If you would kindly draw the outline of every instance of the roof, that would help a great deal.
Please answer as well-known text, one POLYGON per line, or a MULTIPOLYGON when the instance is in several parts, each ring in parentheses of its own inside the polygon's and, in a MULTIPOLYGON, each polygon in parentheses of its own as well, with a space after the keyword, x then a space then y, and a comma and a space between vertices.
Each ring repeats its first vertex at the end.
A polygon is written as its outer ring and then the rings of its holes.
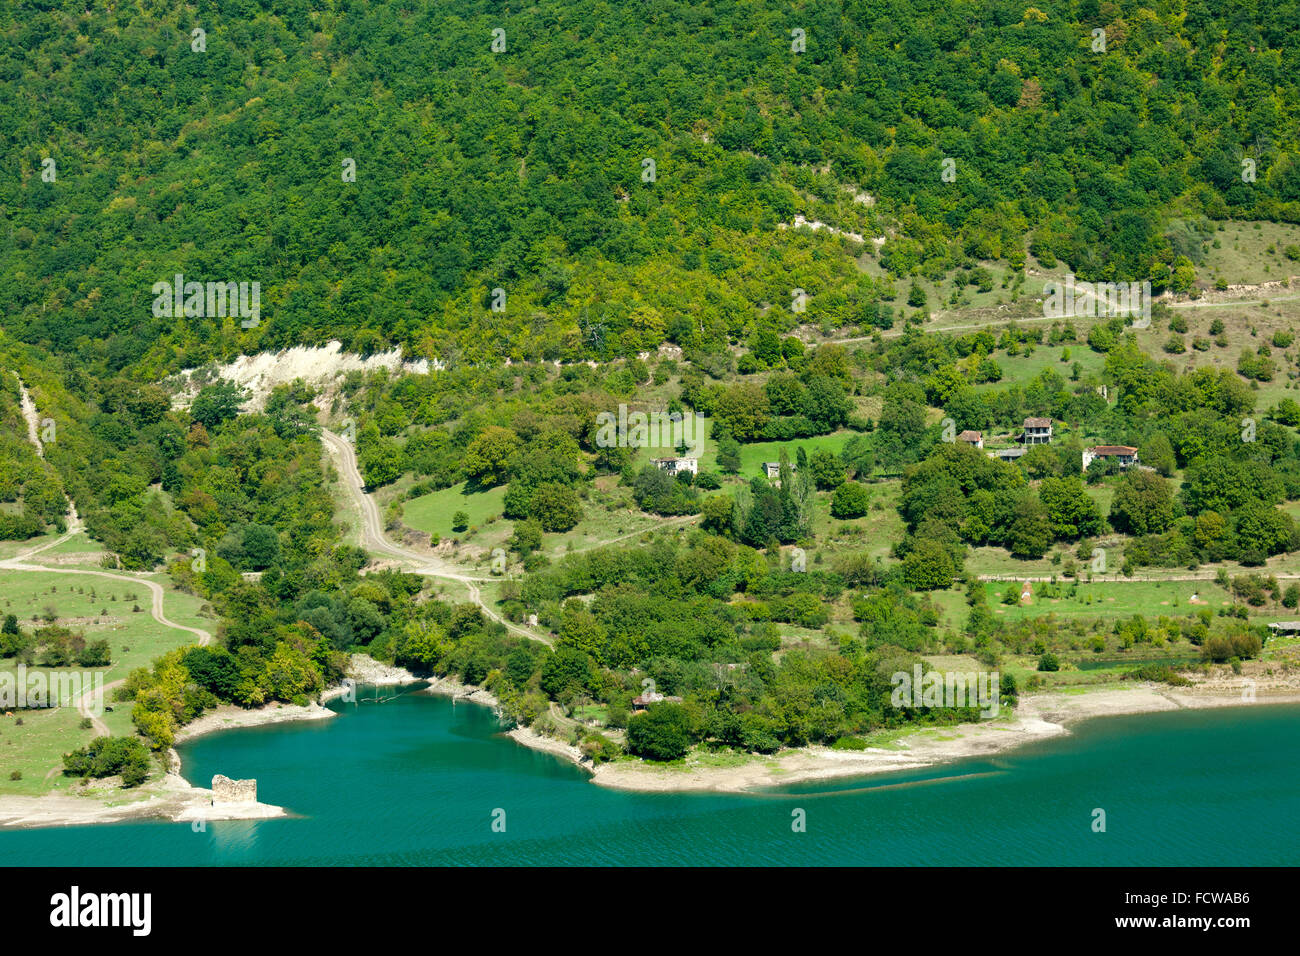
POLYGON ((679 457, 672 457, 656 458, 652 459, 652 462, 670 462, 693 461, 698 460, 693 456, 681 456, 679 457))
POLYGON ((1138 449, 1130 446, 1110 445, 1098 445, 1091 449, 1094 455, 1101 456, 1131 456, 1137 454, 1138 449))
POLYGON ((1281 621, 1279 622, 1275 622, 1268 625, 1271 628, 1286 630, 1300 630, 1300 621, 1281 621))
POLYGON ((965 430, 958 434, 957 439, 965 441, 976 441, 982 439, 982 432, 975 430, 965 430))
POLYGON ((1020 457, 1026 454, 1026 449, 1017 447, 1000 449, 989 452, 989 456, 994 456, 1002 458, 1015 457, 1020 457))
POLYGON ((1050 428, 1052 425, 1052 419, 1048 418, 1034 417, 1024 419, 1024 428, 1050 428))

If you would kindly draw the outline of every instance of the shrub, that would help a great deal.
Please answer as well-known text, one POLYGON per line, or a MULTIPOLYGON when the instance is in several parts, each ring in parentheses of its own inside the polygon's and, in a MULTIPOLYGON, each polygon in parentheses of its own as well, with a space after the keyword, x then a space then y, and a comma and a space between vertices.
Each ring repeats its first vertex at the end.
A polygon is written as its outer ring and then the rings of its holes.
POLYGON ((1165 683, 1174 686, 1188 686, 1193 682, 1177 673, 1170 665, 1155 663, 1151 663, 1140 666, 1124 675, 1124 679, 1148 681, 1165 683))
POLYGON ((619 746, 612 740, 598 733, 591 733, 580 742, 580 749, 584 756, 591 760, 593 764, 599 764, 611 760, 621 752, 619 746))
POLYGON ((846 481, 835 490, 832 499, 830 512, 834 518, 845 519, 860 517, 867 514, 870 506, 870 497, 866 486, 854 481, 846 481))
POLYGON ((1256 635, 1242 630, 1231 634, 1209 636, 1202 647, 1202 656, 1205 660, 1220 663, 1233 659, 1247 659, 1255 657, 1260 653, 1262 643, 1256 635))
POLYGON ((149 752, 141 741, 134 737, 97 737, 88 746, 64 755, 64 774, 69 776, 102 778, 121 774, 124 788, 137 786, 147 779, 149 771, 149 752))
POLYGON ((695 737, 695 728, 687 710, 683 705, 672 703, 653 704, 644 712, 634 715, 629 719, 627 729, 627 744, 629 752, 644 758, 661 761, 669 761, 683 758, 688 751, 695 737))
POLYGON ((722 484, 721 479, 715 473, 704 471, 699 473, 696 477, 695 483, 698 488, 706 490, 716 490, 720 488, 722 484))

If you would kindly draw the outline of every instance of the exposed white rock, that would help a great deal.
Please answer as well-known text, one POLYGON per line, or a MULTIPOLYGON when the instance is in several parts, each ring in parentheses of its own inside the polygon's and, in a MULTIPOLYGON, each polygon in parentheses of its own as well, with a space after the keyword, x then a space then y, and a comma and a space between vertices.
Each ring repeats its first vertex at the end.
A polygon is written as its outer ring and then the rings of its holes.
POLYGON ((839 229, 820 221, 810 220, 796 213, 793 224, 779 223, 777 229, 798 228, 807 227, 814 231, 826 230, 835 235, 850 239, 857 242, 862 243, 866 241, 864 237, 858 233, 839 229))
POLYGON ((442 368, 441 363, 422 358, 405 362, 400 348, 364 357, 355 353, 344 352, 340 341, 332 341, 323 346, 300 346, 277 352, 265 352, 240 357, 226 365, 184 370, 167 383, 176 388, 175 403, 180 406, 188 405, 202 386, 220 380, 235 382, 249 393, 246 410, 261 410, 274 387, 301 379, 308 384, 328 392, 347 372, 385 370, 391 373, 422 374, 442 368))

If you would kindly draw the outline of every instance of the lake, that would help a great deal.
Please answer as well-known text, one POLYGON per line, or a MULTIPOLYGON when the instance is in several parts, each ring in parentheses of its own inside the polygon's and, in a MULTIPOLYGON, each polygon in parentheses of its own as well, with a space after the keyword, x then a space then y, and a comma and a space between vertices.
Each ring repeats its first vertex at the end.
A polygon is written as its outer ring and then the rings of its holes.
POLYGON ((1300 783, 1300 707, 1292 705, 1241 707, 1099 719, 1079 725, 1072 735, 1047 740, 992 758, 967 760, 917 771, 794 786, 758 794, 635 794, 593 786, 581 770, 550 755, 526 749, 503 736, 490 708, 410 691, 382 704, 333 704, 340 718, 220 732, 180 746, 186 778, 206 787, 214 774, 257 778, 259 799, 292 810, 294 818, 210 823, 197 833, 191 825, 161 822, 0 832, 0 864, 66 866, 252 865, 289 866, 454 865, 1137 865, 1150 866, 1293 865, 1300 862, 1300 783), (1093 832, 1094 809, 1106 813, 1106 833, 1093 832), (796 809, 806 815, 806 833, 791 830, 796 809))

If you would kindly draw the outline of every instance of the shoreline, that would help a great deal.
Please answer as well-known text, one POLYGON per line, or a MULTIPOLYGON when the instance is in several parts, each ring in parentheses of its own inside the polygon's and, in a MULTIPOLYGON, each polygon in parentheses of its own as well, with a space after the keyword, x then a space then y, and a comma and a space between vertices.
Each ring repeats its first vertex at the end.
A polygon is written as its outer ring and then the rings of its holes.
POLYGON ((0 796, 0 830, 76 826, 149 820, 165 820, 175 823, 190 823, 197 832, 208 822, 281 818, 292 816, 283 807, 259 802, 213 803, 212 790, 193 786, 177 773, 170 771, 160 779, 150 781, 130 791, 112 787, 112 778, 95 781, 81 791, 25 796, 0 796))
POLYGON ((405 669, 383 664, 364 654, 353 654, 346 677, 354 682, 350 687, 346 682, 321 692, 320 699, 304 706, 276 701, 254 708, 245 708, 234 705, 222 705, 205 713, 177 731, 173 740, 172 772, 178 772, 179 760, 174 755, 174 746, 217 731, 270 725, 284 722, 322 720, 337 717, 338 713, 325 707, 325 703, 346 697, 355 686, 365 685, 380 686, 399 686, 423 681, 405 669))
POLYGON ((494 694, 482 687, 462 682, 459 678, 449 675, 444 677, 434 677, 426 678, 430 686, 417 692, 437 696, 449 697, 455 700, 467 700, 481 705, 495 708, 500 706, 500 701, 494 694))
POLYGON ((336 713, 314 702, 306 706, 278 703, 267 704, 257 708, 242 708, 235 705, 222 705, 206 713, 178 730, 174 737, 173 746, 213 733, 228 730, 263 726, 286 722, 320 720, 336 717, 336 713))
MULTIPOLYGON (((162 819, 200 826, 209 821, 280 818, 293 815, 283 807, 264 803, 213 803, 211 790, 193 785, 181 775, 182 762, 175 746, 214 732, 298 721, 325 720, 339 715, 322 704, 346 696, 350 689, 345 683, 324 692, 320 701, 305 706, 276 702, 252 709, 226 704, 205 713, 176 732, 172 746, 163 752, 168 765, 166 774, 129 791, 112 785, 114 778, 105 778, 75 790, 34 795, 0 795, 0 830, 23 829, 162 819)), ((408 671, 380 663, 364 654, 353 654, 347 674, 357 684, 395 686, 422 681, 408 671)))
POLYGON ((1033 742, 1071 734, 1073 726, 1093 719, 1159 712, 1276 704, 1300 704, 1300 690, 1260 696, 1254 701, 1243 699, 1240 687, 1203 690, 1146 684, 1131 688, 1107 689, 1077 694, 1050 692, 1022 697, 1011 720, 922 728, 897 739, 899 749, 871 748, 861 751, 836 750, 821 746, 784 750, 768 757, 751 756, 746 763, 730 766, 655 765, 617 761, 595 767, 592 782, 609 788, 640 792, 721 792, 742 793, 792 784, 918 769, 963 759, 1000 754, 1033 742))
MULTIPOLYGON (((1073 726, 1092 719, 1148 713, 1257 705, 1300 704, 1300 689, 1287 683, 1247 700, 1239 683, 1212 681, 1189 687, 1148 684, 1075 693, 1052 691, 1023 696, 1010 719, 917 729, 898 738, 893 746, 854 751, 818 746, 785 750, 769 756, 737 755, 742 762, 724 766, 700 764, 696 753, 683 763, 659 765, 622 760, 595 766, 569 743, 518 725, 502 734, 519 745, 556 756, 587 772, 591 783, 613 789, 638 792, 751 792, 790 784, 919 769, 963 759, 1006 752, 1032 742, 1070 734, 1073 726)), ((49 793, 37 796, 0 796, 0 830, 84 825, 160 819, 201 826, 208 821, 282 818, 293 815, 282 807, 263 803, 213 804, 211 790, 195 786, 180 775, 180 757, 170 749, 168 773, 130 792, 112 787, 112 778, 91 783, 81 792, 49 793)), ((337 713, 316 703, 306 706, 275 704, 252 710, 230 707, 207 713, 177 734, 176 744, 220 730, 335 717, 337 713)), ((432 678, 421 692, 496 708, 500 702, 487 690, 451 677, 432 678)), ((381 673, 360 669, 369 677, 378 677, 383 687, 425 682, 396 667, 381 673)), ((333 688, 323 700, 345 696, 347 687, 333 688)))
MULTIPOLYGON (((787 749, 770 756, 748 755, 743 763, 719 767, 689 763, 659 766, 641 761, 617 761, 594 766, 577 748, 560 739, 543 735, 522 725, 503 733, 521 746, 557 756, 587 773, 591 783, 612 789, 639 792, 720 792, 741 793, 803 782, 867 776, 916 769, 1010 751, 1029 743, 1070 734, 1073 726, 1093 719, 1170 711, 1300 703, 1300 686, 1282 681, 1253 700, 1245 699, 1241 682, 1217 679, 1186 687, 1145 683, 1073 693, 1066 691, 1049 691, 1023 696, 1011 718, 973 724, 920 727, 895 740, 896 749, 875 747, 860 751, 838 750, 823 746, 787 749)), ((420 692, 468 700, 487 706, 500 706, 496 697, 486 690, 450 677, 430 678, 430 686, 420 692)))
MULTIPOLYGON (((552 754, 577 766, 590 774, 595 772, 589 759, 585 758, 579 749, 557 738, 545 736, 528 727, 518 725, 502 734, 525 748, 552 754)), ((499 701, 489 690, 465 683, 451 675, 439 678, 430 678, 430 686, 419 692, 439 696, 451 697, 456 700, 468 700, 474 703, 495 708, 501 706, 499 701)))

